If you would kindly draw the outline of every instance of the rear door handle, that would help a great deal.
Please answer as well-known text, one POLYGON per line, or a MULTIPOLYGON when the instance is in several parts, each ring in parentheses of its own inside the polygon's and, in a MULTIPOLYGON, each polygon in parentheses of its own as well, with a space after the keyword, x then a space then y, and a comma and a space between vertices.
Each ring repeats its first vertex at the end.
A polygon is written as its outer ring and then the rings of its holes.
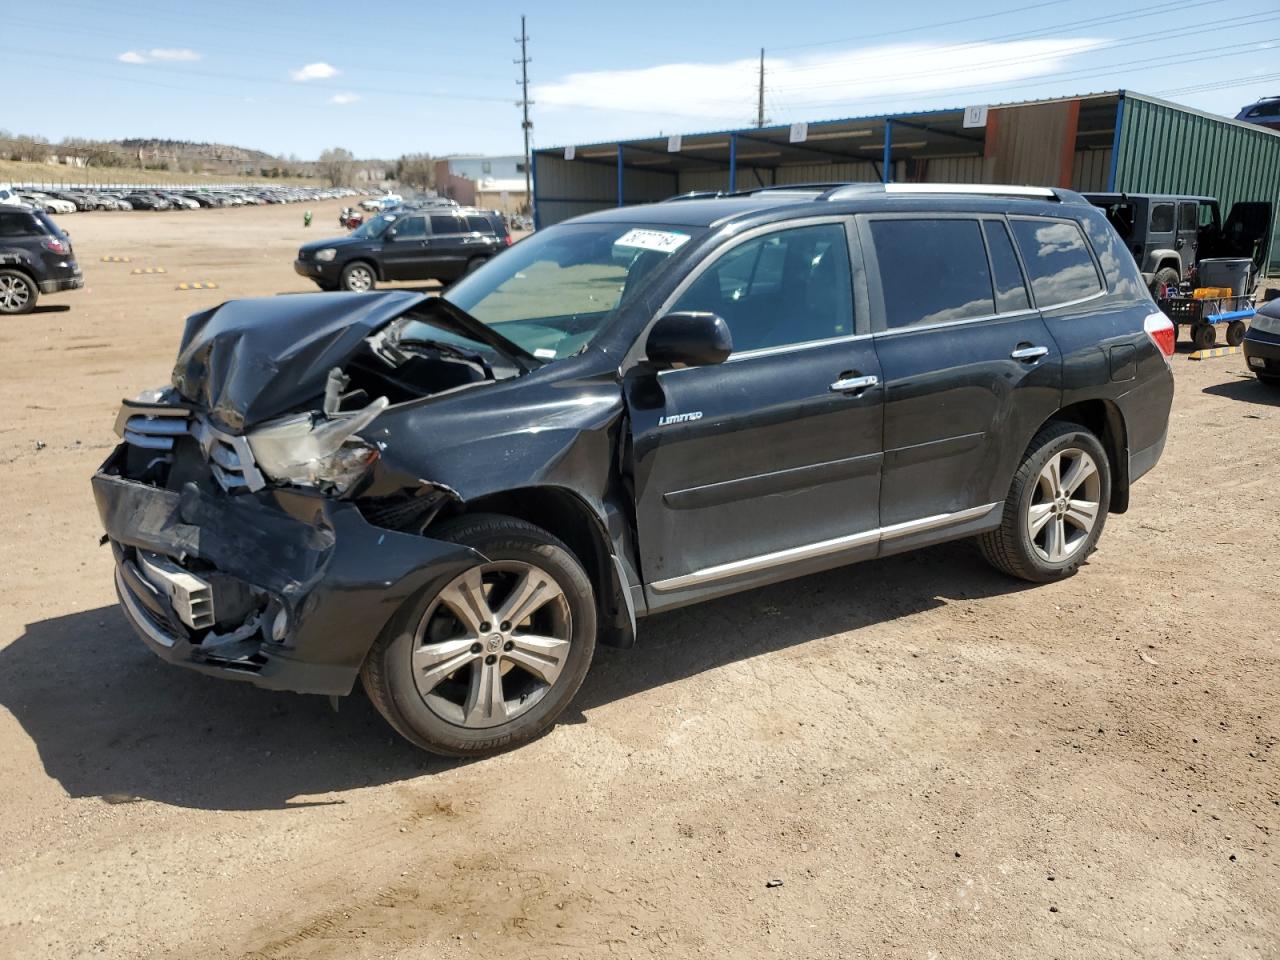
POLYGON ((878 385, 879 381, 877 376, 873 375, 843 377, 832 383, 829 388, 831 392, 859 392, 878 385))
POLYGON ((1022 361, 1029 361, 1036 360, 1048 354, 1049 350, 1046 346, 1027 346, 1020 347, 1012 351, 1011 358, 1022 361))

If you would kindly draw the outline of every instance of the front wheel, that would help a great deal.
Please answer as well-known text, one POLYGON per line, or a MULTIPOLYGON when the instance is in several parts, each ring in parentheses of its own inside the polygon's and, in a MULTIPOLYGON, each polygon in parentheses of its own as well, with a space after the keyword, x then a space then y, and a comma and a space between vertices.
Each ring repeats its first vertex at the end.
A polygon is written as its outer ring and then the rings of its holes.
POLYGON ((1033 439, 1011 485, 999 527, 979 537, 980 549, 990 564, 1010 576, 1034 582, 1052 582, 1073 575, 1094 548, 1105 524, 1111 489, 1110 466, 1100 441, 1083 426, 1059 421, 1046 426, 1033 439))
POLYGON ((472 515, 452 520, 431 531, 431 536, 473 547, 484 559, 448 582, 439 592, 411 600, 374 645, 362 670, 363 685, 378 710, 401 735, 425 750, 451 756, 476 756, 514 747, 548 731, 579 689, 592 659, 596 637, 595 603, 591 583, 580 563, 563 543, 535 525, 499 515, 472 515))
POLYGON ((14 315, 27 313, 34 308, 38 298, 38 289, 33 281, 25 273, 15 270, 0 270, 0 314, 14 315))
POLYGON ((364 262, 358 261, 352 263, 345 267, 341 274, 340 285, 343 290, 354 292, 365 292, 373 290, 376 284, 376 277, 371 266, 364 262))
POLYGON ((1233 320, 1228 325, 1226 335, 1226 341, 1229 346, 1238 346, 1242 344, 1247 331, 1245 323, 1241 320, 1233 320))

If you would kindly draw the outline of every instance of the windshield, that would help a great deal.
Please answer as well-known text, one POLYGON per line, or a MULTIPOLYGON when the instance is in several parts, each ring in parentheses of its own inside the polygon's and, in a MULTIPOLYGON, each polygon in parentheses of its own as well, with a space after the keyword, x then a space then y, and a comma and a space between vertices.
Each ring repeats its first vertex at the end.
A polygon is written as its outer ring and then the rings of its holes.
POLYGON ((528 237, 446 291, 443 297, 539 359, 554 360, 578 353, 602 330, 615 310, 661 272, 671 256, 690 240, 706 231, 702 227, 651 225, 640 227, 633 224, 571 223, 547 228, 528 237))
POLYGON ((362 239, 375 239, 380 237, 397 217, 397 215, 381 215, 370 219, 355 229, 349 236, 362 239))

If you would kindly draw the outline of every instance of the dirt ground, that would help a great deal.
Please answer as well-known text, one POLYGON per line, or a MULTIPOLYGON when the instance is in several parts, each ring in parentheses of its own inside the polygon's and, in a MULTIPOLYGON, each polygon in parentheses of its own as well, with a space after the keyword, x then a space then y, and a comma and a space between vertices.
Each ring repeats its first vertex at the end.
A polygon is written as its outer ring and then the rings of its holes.
POLYGON ((1247 376, 1240 356, 1201 362, 1175 357, 1178 389, 1164 461, 1135 488, 1131 512, 1110 519, 1098 554, 1070 582, 1033 588, 995 575, 965 543, 818 575, 645 621, 637 651, 602 650, 570 716, 538 743, 474 764, 430 759, 392 736, 362 696, 330 703, 197 676, 157 662, 118 614, 88 478, 111 446, 118 399, 167 381, 183 316, 222 299, 308 289, 290 266, 297 243, 329 234, 340 203, 326 203, 304 231, 301 206, 65 217, 88 280, 84 291, 47 298, 38 313, 0 323, 0 956, 19 958, 306 958, 312 960, 601 957, 1048 958, 1280 958, 1280 709, 1278 456, 1280 400, 1247 376), (180 281, 215 281, 216 291, 176 291, 180 281))

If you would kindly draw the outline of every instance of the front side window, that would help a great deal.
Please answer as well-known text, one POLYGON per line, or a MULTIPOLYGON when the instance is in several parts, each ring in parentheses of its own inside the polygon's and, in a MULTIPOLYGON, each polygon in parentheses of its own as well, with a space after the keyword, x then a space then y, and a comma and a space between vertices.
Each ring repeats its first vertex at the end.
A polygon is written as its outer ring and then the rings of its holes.
POLYGON ((995 314, 992 280, 978 219, 911 219, 871 220, 870 227, 875 249, 884 301, 886 327, 890 330, 957 321, 995 314))
POLYGON ((1170 203, 1157 203, 1152 205, 1149 224, 1150 233, 1168 233, 1173 231, 1174 225, 1174 205, 1170 203))
POLYGON ((1103 289, 1083 233, 1076 221, 1014 218, 1009 221, 1029 277, 1038 307, 1045 308, 1094 295, 1103 289))
POLYGON ((423 239, 426 235, 424 218, 411 216, 398 219, 395 228, 395 240, 423 239))
POLYGON ((613 312, 662 274, 669 261, 683 246, 706 231, 701 227, 597 223, 569 224, 541 229, 457 282, 444 295, 446 299, 541 359, 558 359, 577 353, 608 325, 613 312))
POLYGON ((784 229, 748 240, 734 247, 715 260, 681 296, 672 311, 706 311, 722 316, 730 328, 735 353, 849 336, 854 332, 851 269, 844 225, 833 223, 784 229))

